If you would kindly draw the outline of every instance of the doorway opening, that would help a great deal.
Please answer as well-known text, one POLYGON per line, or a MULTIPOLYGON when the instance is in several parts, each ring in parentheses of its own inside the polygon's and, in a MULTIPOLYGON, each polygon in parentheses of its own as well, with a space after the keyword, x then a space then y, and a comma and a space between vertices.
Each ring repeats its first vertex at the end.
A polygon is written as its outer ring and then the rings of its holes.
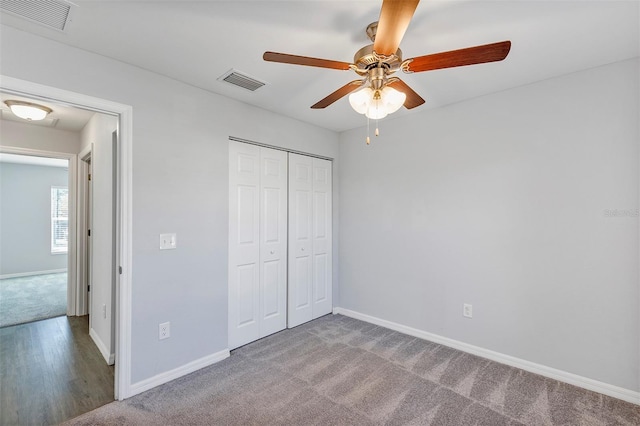
MULTIPOLYGON (((81 151, 59 152, 42 150, 40 147, 6 137, 4 125, 1 151, 19 154, 30 154, 42 156, 44 152, 54 157, 68 158, 69 162, 70 183, 69 196, 75 203, 69 212, 69 258, 68 263, 69 285, 67 314, 72 315, 83 315, 89 313, 104 320, 100 323, 111 325, 109 332, 102 339, 100 325, 87 328, 106 363, 116 364, 112 382, 113 387, 111 399, 123 399, 131 395, 130 355, 131 279, 131 141, 132 134, 131 107, 109 101, 9 77, 1 76, 0 94, 14 96, 21 96, 42 103, 52 103, 58 106, 76 108, 112 119, 115 124, 113 129, 106 134, 108 151, 101 151, 93 140, 91 152, 91 167, 95 166, 98 161, 107 160, 111 164, 110 173, 102 176, 102 183, 112 188, 110 196, 103 198, 113 207, 99 210, 105 214, 100 220, 111 228, 107 240, 108 244, 103 244, 103 249, 108 252, 106 267, 108 284, 103 293, 111 299, 112 303, 101 303, 101 307, 91 306, 87 283, 91 276, 96 277, 96 263, 84 260, 98 257, 85 254, 88 246, 98 251, 94 244, 88 244, 80 232, 89 221, 79 215, 81 206, 81 168, 85 163, 81 151), (92 328, 102 341, 102 348, 93 338, 92 328), (114 139, 119 149, 113 150, 114 139)), ((93 206, 91 218, 95 225, 97 206, 93 206)), ((95 204, 98 197, 92 197, 95 204)))
POLYGON ((0 153, 0 251, 2 258, 0 265, 0 328, 66 315, 68 310, 68 297, 69 183, 69 159, 0 153))

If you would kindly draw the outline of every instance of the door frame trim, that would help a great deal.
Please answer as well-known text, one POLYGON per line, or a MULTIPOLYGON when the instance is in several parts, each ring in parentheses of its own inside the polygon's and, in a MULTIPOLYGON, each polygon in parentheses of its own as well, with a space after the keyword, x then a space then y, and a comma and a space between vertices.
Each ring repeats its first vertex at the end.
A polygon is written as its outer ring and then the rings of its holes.
POLYGON ((323 156, 316 154, 295 150, 286 148, 279 146, 272 145, 232 136, 227 137, 229 140, 248 144, 272 149, 306 156, 321 159, 330 161, 334 162, 334 158, 323 156))
MULTIPOLYGON (((78 174, 77 215, 78 239, 77 245, 78 249, 77 264, 77 295, 76 300, 77 308, 76 315, 83 315, 90 314, 89 310, 90 302, 87 287, 89 283, 87 279, 87 273, 88 273, 85 256, 88 246, 85 233, 88 228, 87 214, 89 210, 87 206, 88 202, 88 165, 87 161, 91 158, 93 151, 93 142, 78 154, 78 166, 77 170, 78 174)), ((89 326, 91 330, 91 321, 89 326)))
MULTIPOLYGON (((132 176, 133 112, 132 106, 54 87, 27 81, 7 76, 0 75, 0 90, 4 92, 36 99, 47 100, 89 110, 118 116, 118 132, 120 139, 119 175, 120 181, 120 211, 121 225, 119 237, 120 258, 118 266, 122 267, 122 272, 119 276, 119 283, 116 287, 116 310, 115 333, 116 341, 115 348, 116 358, 114 391, 115 399, 122 400, 132 395, 131 388, 131 328, 132 306, 132 176)), ((77 155, 73 154, 75 159, 73 166, 75 174, 77 166, 77 155)))

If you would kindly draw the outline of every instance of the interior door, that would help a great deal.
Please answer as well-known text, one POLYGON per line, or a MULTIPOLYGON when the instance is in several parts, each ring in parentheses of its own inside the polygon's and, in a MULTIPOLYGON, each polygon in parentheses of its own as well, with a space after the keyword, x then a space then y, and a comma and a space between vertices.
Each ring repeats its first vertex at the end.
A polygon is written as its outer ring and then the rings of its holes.
POLYGON ((332 312, 332 184, 331 161, 314 158, 312 162, 313 170, 313 203, 312 207, 313 265, 312 312, 312 318, 314 319, 332 312))
POLYGON ((260 338, 287 328, 287 308, 286 304, 287 290, 287 158, 286 152, 260 147, 260 154, 260 291, 260 338))
POLYGON ((286 328, 287 318, 287 153, 277 150, 231 141, 229 147, 230 164, 229 179, 230 186, 229 203, 229 347, 233 349, 286 328))
POLYGON ((235 348, 259 338, 260 334, 260 237, 259 228, 260 184, 260 149, 256 146, 230 141, 229 146, 229 182, 230 186, 229 197, 229 348, 235 348))
POLYGON ((289 241, 288 328, 294 327, 308 321, 313 318, 312 305, 313 261, 312 226, 313 191, 313 161, 311 157, 290 153, 289 158, 289 241))

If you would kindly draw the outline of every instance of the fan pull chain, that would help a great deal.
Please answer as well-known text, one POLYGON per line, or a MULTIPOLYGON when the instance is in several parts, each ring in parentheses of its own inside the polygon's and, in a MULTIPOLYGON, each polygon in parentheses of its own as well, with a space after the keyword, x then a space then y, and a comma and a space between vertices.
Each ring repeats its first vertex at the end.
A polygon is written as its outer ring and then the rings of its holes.
POLYGON ((376 123, 375 134, 376 137, 379 136, 378 121, 378 119, 376 119, 376 123))
POLYGON ((367 131, 366 144, 369 145, 370 145, 370 136, 369 138, 370 130, 370 120, 368 116, 367 118, 367 131))

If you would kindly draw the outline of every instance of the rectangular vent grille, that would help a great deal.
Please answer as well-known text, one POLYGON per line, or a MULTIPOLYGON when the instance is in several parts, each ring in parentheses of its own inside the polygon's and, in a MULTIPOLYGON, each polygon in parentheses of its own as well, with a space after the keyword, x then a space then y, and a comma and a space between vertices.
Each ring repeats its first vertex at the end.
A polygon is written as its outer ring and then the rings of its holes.
POLYGON ((71 5, 61 1, 49 0, 0 0, 0 10, 11 13, 18 16, 38 23, 57 30, 63 31, 67 23, 71 7, 71 5))
POLYGON ((252 91, 254 91, 265 85, 266 83, 253 78, 239 72, 235 70, 230 70, 218 79, 226 82, 243 88, 252 91))

